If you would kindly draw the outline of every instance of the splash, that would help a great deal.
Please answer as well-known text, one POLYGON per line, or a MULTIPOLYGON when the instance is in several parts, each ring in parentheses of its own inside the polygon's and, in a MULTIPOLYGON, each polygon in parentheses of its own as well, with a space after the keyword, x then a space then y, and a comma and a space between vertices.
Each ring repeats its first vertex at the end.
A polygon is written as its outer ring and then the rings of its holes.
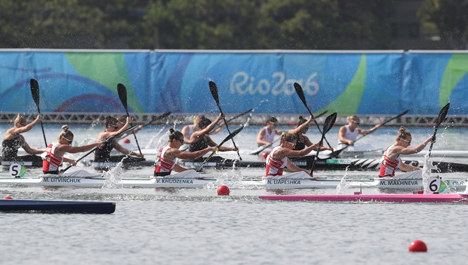
POLYGON ((346 178, 348 174, 349 166, 347 166, 344 175, 341 180, 339 184, 336 188, 337 194, 345 194, 348 189, 348 185, 346 179, 346 178))
POLYGON ((155 147, 158 151, 158 147, 159 147, 162 140, 162 138, 166 138, 164 136, 168 135, 169 133, 170 132, 166 132, 162 137, 158 138, 158 136, 167 128, 164 126, 153 136, 145 147, 145 149, 150 149, 153 144, 154 140, 157 139, 158 139, 158 141, 155 147))
POLYGON ((113 189, 121 187, 121 183, 123 172, 123 160, 130 156, 127 155, 127 156, 122 159, 116 166, 116 167, 104 172, 103 174, 103 178, 105 178, 105 182, 102 188, 103 189, 113 189))
POLYGON ((437 167, 435 166, 433 166, 429 153, 425 155, 424 160, 424 165, 422 171, 424 172, 422 173, 423 185, 424 193, 427 194, 431 193, 430 191, 429 193, 427 182, 428 184, 428 180, 431 176, 431 173, 432 169, 437 169, 437 167))

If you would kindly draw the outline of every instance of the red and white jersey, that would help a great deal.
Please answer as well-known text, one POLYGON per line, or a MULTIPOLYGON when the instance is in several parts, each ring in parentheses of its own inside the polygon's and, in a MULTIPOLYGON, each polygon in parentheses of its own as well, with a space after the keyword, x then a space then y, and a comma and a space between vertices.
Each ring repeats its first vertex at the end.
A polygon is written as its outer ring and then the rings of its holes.
POLYGON ((62 163, 63 157, 56 157, 55 155, 55 151, 56 147, 60 145, 59 141, 51 144, 46 148, 46 154, 43 160, 43 171, 58 171, 60 164, 62 163))
POLYGON ((395 146, 393 145, 386 149, 382 157, 379 176, 382 177, 393 177, 395 174, 396 169, 398 168, 401 162, 401 161, 400 157, 399 157, 395 159, 391 159, 388 157, 390 150, 395 146))
POLYGON ((166 147, 160 149, 158 152, 155 164, 155 172, 171 172, 175 165, 175 161, 168 161, 164 160, 164 156, 166 151, 170 148, 172 148, 170 146, 166 146, 166 147))
POLYGON ((267 159, 266 164, 267 162, 266 169, 266 176, 264 177, 273 176, 280 176, 283 174, 283 170, 287 163, 288 158, 286 157, 280 160, 277 160, 273 158, 273 154, 278 150, 282 148, 284 148, 280 146, 276 146, 271 152, 268 156, 267 159))

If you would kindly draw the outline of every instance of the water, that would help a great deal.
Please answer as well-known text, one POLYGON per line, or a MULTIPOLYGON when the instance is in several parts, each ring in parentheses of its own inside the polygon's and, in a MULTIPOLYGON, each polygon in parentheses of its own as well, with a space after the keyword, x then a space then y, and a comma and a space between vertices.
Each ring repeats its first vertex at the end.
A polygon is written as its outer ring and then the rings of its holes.
MULTIPOLYGON (((17 213, 0 213, 1 229, 0 245, 3 264, 227 264, 419 264, 423 263, 436 264, 462 264, 467 258, 466 250, 468 245, 463 237, 467 227, 463 216, 468 210, 465 204, 413 204, 293 202, 265 201, 258 199, 258 195, 273 194, 277 191, 233 189, 229 197, 217 197, 215 188, 195 190, 125 189, 106 188, 100 189, 53 189, 0 187, 0 198, 8 195, 17 199, 104 201, 117 202, 116 213, 109 215, 17 213), (423 240, 428 245, 428 253, 408 253, 408 245, 415 239, 423 240)), ((467 128, 439 130, 438 141, 434 146, 434 150, 465 150, 467 128)), ((385 147, 393 144, 398 128, 385 127, 361 140, 376 147, 385 147)), ((236 139, 236 144, 242 148, 253 149, 259 127, 246 127, 236 139)), ((102 128, 73 125, 69 127, 79 142, 95 138, 102 128)), ((155 126, 145 129, 137 134, 141 146, 156 143, 164 144, 165 140, 153 138, 163 127, 155 126)), ((40 126, 23 135, 31 146, 38 147, 43 142, 40 126)), ((423 141, 433 132, 431 128, 409 128, 413 135, 413 145, 423 141)), ((318 190, 288 190, 287 194, 326 194, 336 193, 336 189, 318 190)), ((60 126, 45 126, 48 142, 54 141, 60 131, 60 126)), ((150 175, 151 169, 139 171, 125 171, 123 175, 150 175)), ((329 142, 333 144, 337 141, 338 128, 334 128, 328 135, 329 142)), ((319 136, 312 128, 307 136, 318 142, 319 136)), ((223 132, 212 137, 218 143, 227 135, 223 132)), ((0 124, 0 133, 4 134, 8 127, 0 124)), ((378 193, 380 190, 365 190, 364 193, 378 193)), ((328 172, 340 176, 343 172, 328 172)), ((459 175, 466 177, 466 172, 459 175)), ((358 174, 374 174, 362 172, 358 174)))

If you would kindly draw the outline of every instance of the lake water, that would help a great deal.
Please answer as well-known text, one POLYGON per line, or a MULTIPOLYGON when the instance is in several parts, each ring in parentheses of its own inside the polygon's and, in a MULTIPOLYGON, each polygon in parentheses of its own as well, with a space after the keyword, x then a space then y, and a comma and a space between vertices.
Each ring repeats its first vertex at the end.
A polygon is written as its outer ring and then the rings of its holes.
MULTIPOLYGON (((276 191, 233 189, 230 196, 216 196, 216 187, 209 189, 182 189, 169 192, 156 189, 57 189, 0 187, 0 197, 10 196, 15 199, 54 200, 108 201, 117 203, 116 212, 110 215, 15 213, 0 213, 1 230, 0 245, 3 264, 282 264, 463 264, 467 257, 468 242, 463 239, 467 229, 463 217, 467 212, 467 204, 414 204, 294 202, 265 201, 258 199, 258 195, 275 194, 276 191), (428 248, 428 253, 409 253, 408 247, 412 241, 418 239, 424 241, 428 248)), ((440 128, 434 150, 466 150, 468 128, 446 129, 440 128)), ((169 127, 155 126, 146 128, 137 134, 140 145, 144 148, 152 148, 165 144, 168 135, 160 139, 169 127)), ((392 144, 396 136, 398 127, 384 127, 361 141, 376 147, 386 147, 392 144)), ((256 136, 260 127, 246 127, 235 140, 239 148, 254 149, 256 136)), ((69 125, 78 142, 95 139, 102 128, 77 125, 69 125)), ((41 130, 39 126, 23 135, 32 147, 39 147, 43 141, 41 130)), ((408 128, 413 135, 413 146, 423 141, 433 132, 433 128, 408 128)), ((336 194, 335 189, 286 190, 286 194, 336 194)), ((60 131, 60 126, 46 125, 47 141, 55 141, 60 131)), ((123 172, 124 176, 151 175, 151 169, 123 172)), ((338 128, 333 128, 327 136, 331 144, 336 144, 338 128)), ((315 142, 320 138, 312 126, 307 135, 315 142)), ((212 137, 219 143, 226 135, 225 131, 212 137)), ((3 136, 8 125, 0 125, 0 132, 3 136)), ((364 190, 363 193, 379 193, 379 190, 364 190)), ((30 170, 29 175, 40 171, 30 170)), ((457 174, 467 178, 467 173, 457 174)), ((1 176, 6 176, 8 172, 1 172, 1 176)), ((231 131, 237 127, 231 124, 231 131)), ((344 173, 334 172, 338 176, 344 173)))

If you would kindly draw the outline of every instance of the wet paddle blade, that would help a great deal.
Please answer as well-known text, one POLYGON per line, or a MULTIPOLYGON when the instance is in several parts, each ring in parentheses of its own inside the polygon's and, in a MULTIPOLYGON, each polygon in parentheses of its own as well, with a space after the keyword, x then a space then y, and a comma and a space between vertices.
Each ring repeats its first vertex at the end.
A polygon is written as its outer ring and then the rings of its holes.
POLYGON ((244 127, 244 125, 241 126, 241 127, 237 129, 226 137, 218 146, 218 147, 225 143, 225 142, 230 140, 238 134, 244 127))
POLYGON ((327 117, 324 123, 323 132, 323 136, 333 127, 336 121, 337 115, 336 111, 335 113, 333 113, 327 117))
POLYGON ((40 97, 39 90, 39 85, 37 81, 37 80, 32 78, 30 81, 31 93, 34 101, 38 109, 39 114, 40 113, 39 108, 40 97))
POLYGON ((439 115, 436 121, 436 127, 439 127, 440 125, 445 119, 450 107, 450 103, 448 103, 440 110, 439 115))
POLYGON ((310 110, 308 106, 307 105, 307 104, 304 93, 302 88, 298 83, 294 83, 294 87, 296 92, 300 99, 309 111, 310 113, 310 110))
POLYGON ((127 102, 127 92, 126 88, 123 84, 119 83, 117 86, 118 94, 121 101, 128 115, 127 102))
POLYGON ((216 84, 212 81, 209 81, 209 85, 210 91, 214 99, 218 106, 219 106, 219 102, 218 91, 216 84))

